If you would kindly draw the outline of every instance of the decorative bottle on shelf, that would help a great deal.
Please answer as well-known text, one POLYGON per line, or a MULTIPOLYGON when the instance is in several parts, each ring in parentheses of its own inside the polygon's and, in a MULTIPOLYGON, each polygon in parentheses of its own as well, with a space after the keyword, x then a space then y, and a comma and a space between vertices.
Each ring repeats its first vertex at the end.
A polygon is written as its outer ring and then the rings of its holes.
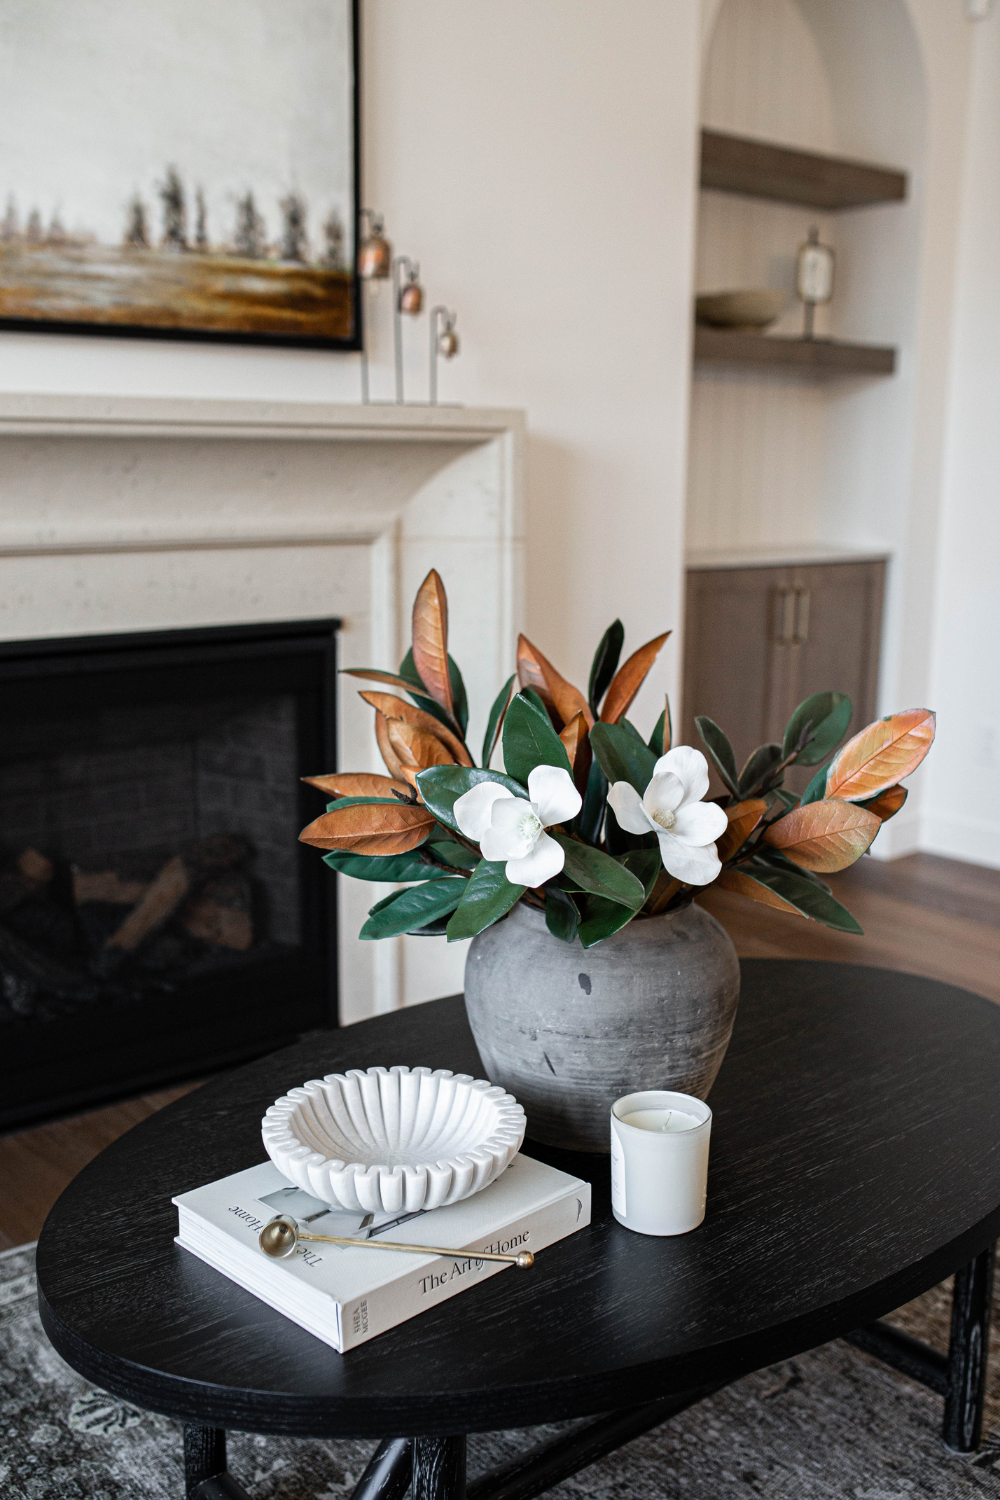
POLYGON ((796 292, 805 307, 804 338, 809 339, 814 338, 814 310, 817 305, 829 302, 832 296, 835 254, 831 248, 820 243, 818 227, 812 226, 809 231, 808 240, 800 246, 797 259, 796 292))

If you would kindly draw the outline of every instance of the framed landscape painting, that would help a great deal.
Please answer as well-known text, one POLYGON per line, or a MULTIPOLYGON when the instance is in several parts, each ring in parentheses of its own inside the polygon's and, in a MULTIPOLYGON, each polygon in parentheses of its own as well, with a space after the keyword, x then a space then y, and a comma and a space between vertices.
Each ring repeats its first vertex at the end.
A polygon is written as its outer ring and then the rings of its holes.
POLYGON ((358 39, 355 0, 0 0, 0 328, 350 349, 360 348, 355 249, 358 230, 358 39))

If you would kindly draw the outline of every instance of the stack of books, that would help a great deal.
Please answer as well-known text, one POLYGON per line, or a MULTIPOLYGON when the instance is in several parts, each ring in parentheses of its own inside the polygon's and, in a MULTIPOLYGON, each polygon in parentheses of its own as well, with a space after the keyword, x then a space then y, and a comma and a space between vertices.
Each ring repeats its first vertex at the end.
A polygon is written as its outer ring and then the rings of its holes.
POLYGON ((450 1206, 408 1215, 353 1214, 321 1202, 288 1182, 270 1161, 174 1198, 180 1220, 177 1243, 313 1335, 342 1353, 502 1271, 528 1277, 538 1272, 477 1258, 477 1252, 537 1253, 590 1223, 590 1184, 519 1154, 500 1178, 479 1193, 450 1206), (454 1248, 448 1257, 300 1241, 293 1255, 276 1261, 259 1249, 258 1234, 278 1214, 294 1218, 306 1233, 454 1248))

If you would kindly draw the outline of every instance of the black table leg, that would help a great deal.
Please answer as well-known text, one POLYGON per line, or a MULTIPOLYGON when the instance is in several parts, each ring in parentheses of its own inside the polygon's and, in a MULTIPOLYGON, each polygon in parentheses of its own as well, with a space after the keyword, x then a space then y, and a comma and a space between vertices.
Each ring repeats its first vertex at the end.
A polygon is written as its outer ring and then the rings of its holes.
POLYGON ((380 1443, 351 1494, 350 1500, 402 1500, 410 1486, 413 1469, 413 1438, 387 1438, 380 1443))
POLYGON ((955 1274, 949 1354, 949 1382, 945 1405, 943 1439, 948 1446, 960 1452, 974 1451, 979 1446, 982 1426, 989 1344, 995 1247, 991 1246, 955 1274))
POLYGON ((185 1479, 187 1500, 250 1500, 248 1494, 228 1473, 226 1465, 226 1432, 220 1429, 187 1425, 184 1430, 185 1479))
POLYGON ((461 1435, 436 1438, 415 1438, 413 1443, 412 1500, 466 1500, 466 1437, 461 1435))

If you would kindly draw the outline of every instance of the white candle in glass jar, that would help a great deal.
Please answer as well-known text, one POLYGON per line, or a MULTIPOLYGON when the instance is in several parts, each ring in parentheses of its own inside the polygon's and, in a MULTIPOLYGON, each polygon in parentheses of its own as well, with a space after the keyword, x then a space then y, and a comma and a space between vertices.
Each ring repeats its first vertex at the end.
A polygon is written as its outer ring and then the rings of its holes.
POLYGON ((694 1097, 670 1091, 644 1091, 619 1098, 611 1109, 611 1149, 612 1205, 615 1218, 627 1228, 649 1235, 666 1236, 687 1233, 701 1224, 705 1214, 708 1158, 712 1115, 707 1105, 694 1097))

